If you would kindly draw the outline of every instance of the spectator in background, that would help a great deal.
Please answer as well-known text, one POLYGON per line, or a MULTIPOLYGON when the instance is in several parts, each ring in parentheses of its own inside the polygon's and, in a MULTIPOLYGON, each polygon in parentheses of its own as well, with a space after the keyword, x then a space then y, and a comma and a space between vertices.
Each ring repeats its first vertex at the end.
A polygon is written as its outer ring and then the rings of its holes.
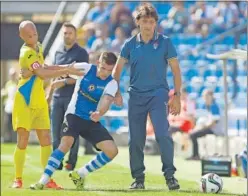
POLYGON ((217 8, 219 11, 221 16, 224 18, 225 30, 229 29, 237 25, 239 20, 239 13, 238 6, 232 2, 228 1, 224 1, 226 2, 218 2, 217 7, 217 8))
POLYGON ((218 8, 216 8, 218 7, 214 8, 213 13, 214 11, 215 19, 214 18, 213 22, 211 26, 211 31, 214 33, 223 33, 225 30, 225 21, 223 16, 218 8))
MULTIPOLYGON (((68 77, 58 78, 52 82, 48 100, 52 97, 51 112, 51 123, 53 142, 53 150, 57 149, 60 143, 61 135, 61 130, 62 124, 64 120, 64 116, 71 98, 74 91, 75 84, 76 80, 67 76, 68 77)), ((62 46, 56 51, 53 64, 56 65, 69 64, 75 61, 78 62, 89 62, 89 57, 87 51, 79 46, 76 42, 77 37, 76 34, 76 27, 69 23, 63 23, 63 36, 64 42, 62 46)), ((79 140, 76 140, 74 145, 71 150, 69 156, 67 163, 65 167, 68 170, 74 170, 77 160, 79 145, 79 140)), ((62 170, 63 166, 62 162, 58 169, 62 170)))
POLYGON ((214 19, 213 7, 209 5, 208 4, 207 6, 205 2, 197 1, 196 4, 196 6, 192 8, 191 17, 191 25, 189 25, 189 31, 195 33, 200 33, 204 36, 208 35, 209 29, 209 25, 212 24, 212 23, 214 19))
POLYGON ((117 27, 119 28, 116 28, 115 33, 115 39, 112 41, 111 46, 111 51, 114 52, 119 53, 121 48, 124 43, 126 39, 126 37, 125 33, 121 27, 117 27))
MULTIPOLYGON (((188 133, 194 128, 195 122, 195 108, 196 106, 194 101, 188 97, 188 93, 187 92, 186 87, 182 87, 181 90, 181 111, 179 115, 178 116, 174 116, 170 114, 169 113, 168 120, 170 125, 169 130, 169 132, 171 135, 179 131, 182 133, 183 133, 182 140, 181 144, 183 149, 187 149, 188 145, 188 133)), ((169 94, 170 97, 172 97, 174 93, 174 90, 171 90, 169 94)))
POLYGON ((12 113, 14 101, 15 94, 17 90, 18 79, 17 78, 17 73, 16 69, 12 67, 12 68, 9 69, 9 79, 2 90, 1 91, 1 98, 3 99, 5 116, 6 118, 5 120, 7 131, 4 131, 4 141, 7 142, 16 142, 17 136, 16 132, 13 131, 12 124, 12 113))
POLYGON ((169 11, 167 17, 167 19, 163 20, 160 24, 163 29, 165 30, 164 32, 168 34, 173 33, 183 33, 185 27, 187 26, 188 22, 188 13, 184 6, 184 2, 173 2, 173 6, 172 7, 169 11))
POLYGON ((245 1, 240 1, 239 4, 239 8, 242 18, 244 18, 244 20, 247 20, 248 14, 247 2, 245 1))
POLYGON ((202 94, 204 101, 203 105, 202 105, 198 108, 206 110, 208 113, 208 115, 199 119, 198 120, 196 125, 192 132, 190 134, 190 138, 193 144, 193 154, 192 156, 187 159, 189 160, 200 160, 198 149, 198 144, 197 139, 204 136, 208 134, 210 134, 223 135, 222 118, 220 114, 220 110, 219 107, 215 101, 213 91, 206 89, 205 89, 202 94))
POLYGON ((96 35, 97 39, 92 43, 91 51, 94 52, 102 52, 110 49, 111 45, 111 39, 109 37, 109 31, 108 24, 99 24, 96 31, 96 35))
POLYGON ((132 18, 132 14, 130 10, 125 6, 123 2, 116 2, 111 11, 110 18, 110 23, 112 26, 111 25, 110 35, 113 35, 117 27, 122 27, 126 35, 126 37, 130 37, 132 31, 135 26, 132 18))
POLYGON ((82 37, 84 44, 85 47, 89 49, 91 48, 93 43, 96 39, 96 32, 95 28, 97 28, 94 26, 97 26, 93 23, 89 23, 87 24, 86 24, 82 27, 83 33, 82 37))
POLYGON ((106 7, 105 2, 101 1, 96 1, 98 2, 94 2, 94 7, 90 9, 87 15, 87 22, 93 22, 97 20, 102 14, 104 14, 106 7))

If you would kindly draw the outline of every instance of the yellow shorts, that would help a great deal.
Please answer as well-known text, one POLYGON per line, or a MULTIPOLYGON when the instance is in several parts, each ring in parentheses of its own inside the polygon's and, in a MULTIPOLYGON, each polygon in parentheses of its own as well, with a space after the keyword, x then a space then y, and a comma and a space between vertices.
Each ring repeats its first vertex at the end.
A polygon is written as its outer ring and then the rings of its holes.
POLYGON ((49 129, 50 131, 50 122, 49 111, 48 106, 44 108, 29 108, 25 103, 24 105, 22 101, 19 101, 19 99, 15 99, 14 107, 12 115, 12 120, 13 130, 17 131, 17 128, 25 128, 27 131, 41 129, 49 129))

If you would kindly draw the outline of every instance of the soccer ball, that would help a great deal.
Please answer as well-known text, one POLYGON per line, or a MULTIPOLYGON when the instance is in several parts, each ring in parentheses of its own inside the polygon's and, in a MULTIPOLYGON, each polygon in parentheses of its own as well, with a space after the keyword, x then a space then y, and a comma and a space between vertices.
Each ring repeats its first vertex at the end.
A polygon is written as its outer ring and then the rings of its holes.
POLYGON ((216 174, 212 173, 209 173, 201 177, 200 188, 201 192, 208 193, 220 193, 222 190, 223 186, 223 182, 221 178, 216 174))

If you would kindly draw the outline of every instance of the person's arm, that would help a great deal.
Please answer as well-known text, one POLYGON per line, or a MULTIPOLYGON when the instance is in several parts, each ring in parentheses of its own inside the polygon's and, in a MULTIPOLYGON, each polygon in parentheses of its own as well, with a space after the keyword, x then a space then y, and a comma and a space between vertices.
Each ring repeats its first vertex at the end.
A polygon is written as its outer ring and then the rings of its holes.
POLYGON ((118 86, 119 84, 121 75, 123 67, 129 60, 130 56, 130 52, 128 51, 130 51, 128 43, 128 41, 126 41, 123 46, 121 50, 120 54, 118 58, 112 73, 113 78, 118 82, 118 86))
POLYGON ((51 90, 57 89, 68 85, 72 85, 76 83, 76 79, 70 78, 66 78, 62 79, 56 80, 51 83, 51 90))
POLYGON ((114 99, 114 97, 109 95, 103 95, 103 96, 100 101, 97 107, 97 111, 99 112, 100 116, 102 116, 108 111, 110 106, 112 103, 114 99))
POLYGON ((118 92, 116 94, 115 99, 115 103, 117 106, 121 106, 123 105, 123 101, 119 88, 120 79, 123 68, 125 64, 129 61, 130 55, 130 50, 128 44, 128 42, 125 42, 121 50, 120 54, 118 58, 115 66, 112 73, 113 78, 117 81, 118 85, 118 92))
MULTIPOLYGON (((178 60, 177 59, 177 55, 176 50, 170 39, 167 39, 167 44, 166 42, 167 48, 167 52, 166 50, 165 58, 167 59, 168 63, 171 68, 173 75, 174 81, 174 85, 175 93, 180 93, 181 85, 181 73, 178 60)), ((180 96, 176 95, 177 96, 173 96, 172 99, 169 100, 168 104, 169 108, 169 112, 173 115, 179 115, 181 110, 181 103, 180 96)))
POLYGON ((118 58, 115 66, 112 73, 113 78, 117 81, 118 85, 119 85, 121 75, 123 68, 127 61, 128 60, 120 56, 118 58))
MULTIPOLYGON (((53 81, 51 85, 51 90, 53 91, 55 89, 60 88, 67 85, 72 85, 76 83, 77 78, 73 76, 69 75, 71 76, 68 78, 64 78, 53 81)), ((89 71, 92 65, 88 63, 82 62, 78 63, 76 63, 73 65, 75 69, 77 69, 81 71, 85 74, 89 71)))
POLYGON ((171 58, 173 59, 169 59, 168 62, 171 68, 173 74, 174 82, 174 86, 175 92, 180 92, 182 80, 181 82, 181 73, 178 60, 176 59, 178 58, 171 58))
POLYGON ((44 69, 51 70, 61 70, 65 68, 65 67, 69 65, 65 64, 67 65, 49 65, 45 64, 44 67, 44 69))
POLYGON ((106 87, 104 91, 103 95, 100 100, 97 107, 96 111, 92 112, 90 117, 92 121, 97 122, 100 120, 101 116, 102 116, 108 111, 111 104, 114 100, 116 93, 118 89, 118 85, 116 81, 114 80, 112 80, 106 87))
POLYGON ((43 67, 39 66, 35 66, 33 65, 31 66, 35 75, 36 75, 42 79, 46 79, 59 77, 63 75, 67 75, 71 74, 72 75, 82 76, 85 74, 79 70, 75 68, 74 69, 74 64, 68 67, 68 66, 60 70, 52 70, 44 69, 43 67))
MULTIPOLYGON (((43 69, 48 70, 56 70, 54 71, 58 70, 62 70, 68 67, 69 65, 70 64, 60 65, 50 65, 44 64, 43 69)), ((27 68, 25 69, 26 68, 22 68, 20 72, 20 73, 23 78, 28 78, 30 77, 35 73, 32 71, 27 68)))

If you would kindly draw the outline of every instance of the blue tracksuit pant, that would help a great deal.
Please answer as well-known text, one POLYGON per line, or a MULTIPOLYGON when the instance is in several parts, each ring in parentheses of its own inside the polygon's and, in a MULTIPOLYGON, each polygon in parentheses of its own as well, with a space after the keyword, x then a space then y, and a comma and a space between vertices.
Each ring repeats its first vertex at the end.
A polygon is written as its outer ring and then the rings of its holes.
POLYGON ((164 175, 167 178, 172 176, 176 170, 173 164, 174 151, 172 139, 168 132, 169 124, 167 118, 167 109, 168 95, 168 91, 164 90, 159 92, 154 95, 148 96, 140 96, 131 92, 128 94, 130 95, 128 105, 129 134, 129 145, 130 165, 132 177, 138 180, 142 180, 143 182, 145 176, 144 173, 145 168, 144 163, 144 155, 143 150, 145 145, 146 137, 146 125, 148 112, 150 114, 151 120, 154 128, 156 140, 158 143, 161 152, 162 168, 164 175))

